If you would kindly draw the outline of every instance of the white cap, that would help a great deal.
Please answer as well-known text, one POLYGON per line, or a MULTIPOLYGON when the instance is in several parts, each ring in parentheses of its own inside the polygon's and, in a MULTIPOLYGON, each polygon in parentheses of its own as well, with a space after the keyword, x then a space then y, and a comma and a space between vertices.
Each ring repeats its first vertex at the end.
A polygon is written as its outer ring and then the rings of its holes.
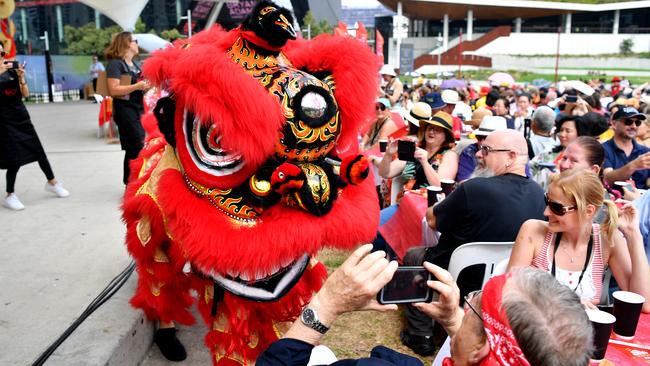
POLYGON ((455 104, 459 102, 460 101, 460 97, 458 93, 454 90, 448 89, 442 90, 441 97, 444 103, 449 104, 455 104))

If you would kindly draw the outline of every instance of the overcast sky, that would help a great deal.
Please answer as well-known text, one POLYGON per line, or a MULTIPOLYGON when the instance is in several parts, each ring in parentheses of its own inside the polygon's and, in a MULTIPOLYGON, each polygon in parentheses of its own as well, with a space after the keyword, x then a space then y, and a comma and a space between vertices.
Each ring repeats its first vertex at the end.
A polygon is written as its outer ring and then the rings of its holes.
POLYGON ((342 6, 348 7, 363 8, 367 7, 368 8, 374 8, 380 5, 378 1, 376 0, 342 0, 342 6))

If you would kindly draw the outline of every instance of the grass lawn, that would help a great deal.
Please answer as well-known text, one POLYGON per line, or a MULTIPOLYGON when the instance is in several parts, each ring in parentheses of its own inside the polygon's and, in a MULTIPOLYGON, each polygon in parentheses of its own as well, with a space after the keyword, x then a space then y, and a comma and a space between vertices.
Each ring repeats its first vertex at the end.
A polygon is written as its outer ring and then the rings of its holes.
MULTIPOLYGON (((492 74, 500 71, 508 73, 513 76, 517 83, 530 83, 534 80, 539 79, 545 79, 552 82, 554 81, 554 74, 542 74, 525 71, 511 70, 504 70, 483 69, 479 70, 469 70, 463 71, 463 78, 471 80, 486 80, 492 74)), ((650 81, 650 77, 640 76, 626 76, 623 72, 619 76, 627 78, 634 85, 639 85, 650 81)), ((559 73, 558 79, 565 77, 569 80, 588 80, 597 76, 569 74, 559 73)), ((400 76, 400 80, 407 83, 407 85, 411 85, 411 81, 413 77, 400 76)), ((425 77, 429 79, 435 79, 435 75, 426 75, 425 77)), ((608 80, 614 75, 610 75, 606 76, 600 76, 608 80)))
MULTIPOLYGON (((421 359, 425 365, 431 365, 434 357, 424 357, 418 356, 402 345, 399 339, 399 334, 403 327, 404 317, 402 309, 398 311, 383 313, 373 311, 348 313, 338 318, 334 324, 324 337, 322 344, 332 349, 339 359, 369 357, 371 349, 378 345, 383 345, 398 351, 421 359)), ((352 251, 325 249, 316 257, 325 264, 330 273, 341 265, 352 251)))

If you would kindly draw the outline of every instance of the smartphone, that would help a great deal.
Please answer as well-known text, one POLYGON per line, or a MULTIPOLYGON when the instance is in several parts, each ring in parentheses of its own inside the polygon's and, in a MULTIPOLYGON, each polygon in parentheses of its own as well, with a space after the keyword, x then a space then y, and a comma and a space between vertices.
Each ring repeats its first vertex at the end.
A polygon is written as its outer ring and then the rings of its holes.
POLYGON ((524 118, 524 132, 523 130, 524 136, 527 140, 528 139, 530 138, 531 128, 531 118, 524 118))
POLYGON ((421 266, 402 266, 398 268, 393 277, 380 291, 377 295, 377 301, 381 304, 400 304, 420 302, 430 302, 433 300, 434 292, 431 288, 427 286, 427 281, 432 279, 431 273, 421 266))
POLYGON ((5 64, 9 64, 11 65, 10 68, 13 69, 18 69, 19 67, 19 62, 17 61, 4 61, 5 64))
POLYGON ((414 158, 415 148, 415 142, 407 140, 398 140, 398 150, 397 148, 398 155, 398 159, 404 161, 410 161, 415 162, 415 156, 414 158))
POLYGON ((576 103, 578 99, 579 98, 575 95, 567 95, 565 98, 566 103, 576 103))

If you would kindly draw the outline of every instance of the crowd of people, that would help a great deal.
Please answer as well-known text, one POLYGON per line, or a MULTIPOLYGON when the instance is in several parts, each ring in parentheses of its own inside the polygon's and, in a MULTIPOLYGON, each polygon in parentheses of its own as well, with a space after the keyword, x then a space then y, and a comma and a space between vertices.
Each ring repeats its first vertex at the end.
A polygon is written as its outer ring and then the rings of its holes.
MULTIPOLYGON (((379 232, 373 246, 407 265, 422 265, 424 260, 446 270, 453 250, 468 242, 515 242, 508 266, 509 273, 524 267, 542 270, 574 292, 586 308, 609 302, 608 296, 615 289, 631 291, 648 298, 650 291, 648 196, 644 194, 650 184, 650 149, 647 143, 650 107, 650 84, 633 87, 616 76, 608 86, 601 79, 582 82, 566 81, 544 88, 512 84, 491 84, 476 89, 470 85, 446 89, 432 82, 414 81, 414 87, 400 86, 403 91, 397 100, 385 99, 384 107, 392 109, 394 127, 386 126, 388 146, 383 154, 377 156, 374 145, 361 146, 377 166, 379 201, 382 206, 381 223, 386 223, 399 211, 401 192, 410 191, 425 195, 427 186, 441 186, 441 178, 454 179, 458 188, 426 211, 422 243, 414 243, 402 259, 379 232), (402 139, 417 143, 414 162, 403 161, 397 146, 402 139), (428 243, 426 230, 435 232, 434 241, 428 243), (454 134, 453 125, 460 123, 460 136, 454 134), (409 127, 399 126, 400 115, 407 121, 409 127), (423 173, 413 174, 413 164, 423 173), (433 144, 438 133, 440 142, 433 144)), ((406 306, 406 327, 401 334, 401 341, 419 355, 435 354, 439 329, 446 330, 444 323, 433 322, 420 304, 406 306)), ((462 296, 481 288, 484 268, 469 267, 456 279, 462 296)), ((390 67, 385 65, 380 71, 384 82, 396 83, 390 67)), ((384 99, 389 94, 384 87, 377 94, 384 99)), ((643 311, 650 312, 650 303, 645 303, 643 311)))

